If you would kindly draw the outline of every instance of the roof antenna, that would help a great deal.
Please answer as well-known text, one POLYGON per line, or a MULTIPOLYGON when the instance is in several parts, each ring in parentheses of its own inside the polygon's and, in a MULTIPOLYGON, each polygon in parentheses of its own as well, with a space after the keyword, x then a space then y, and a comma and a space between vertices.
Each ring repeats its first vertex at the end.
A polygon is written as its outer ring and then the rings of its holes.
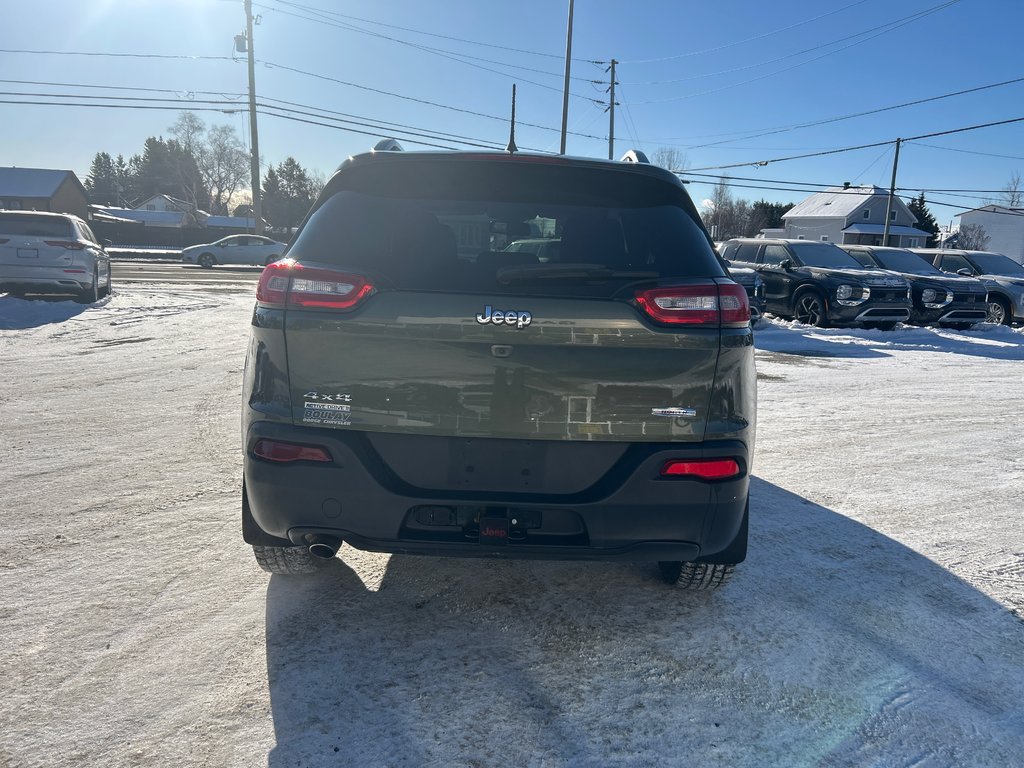
POLYGON ((515 121, 516 99, 516 85, 512 84, 512 109, 511 114, 510 137, 506 150, 509 154, 513 154, 518 151, 515 141, 515 121))

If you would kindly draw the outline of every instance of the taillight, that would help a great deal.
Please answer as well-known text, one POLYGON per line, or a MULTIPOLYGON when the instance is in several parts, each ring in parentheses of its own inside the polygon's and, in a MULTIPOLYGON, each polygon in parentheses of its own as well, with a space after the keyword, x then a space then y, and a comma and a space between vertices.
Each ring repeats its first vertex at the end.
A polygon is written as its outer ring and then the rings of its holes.
POLYGON ((331 462, 331 457, 328 451, 324 448, 265 439, 261 439, 253 446, 253 454, 257 457, 271 461, 284 463, 298 461, 331 462))
POLYGON ((0 238, 0 245, 7 244, 5 243, 9 242, 9 239, 5 238, 0 238))
POLYGON ((264 305, 312 308, 324 308, 344 310, 353 308, 376 291, 375 287, 365 276, 331 269, 307 267, 286 259, 266 266, 262 272, 256 293, 257 300, 264 305))
POLYGON ((749 323, 750 317, 749 301, 745 289, 736 283, 723 281, 722 283, 710 282, 679 286, 667 286, 638 291, 634 297, 635 302, 649 317, 657 322, 672 325, 690 325, 724 327, 744 327, 749 323))
POLYGON ((45 244, 49 246, 60 247, 69 250, 82 250, 86 247, 85 243, 74 241, 55 240, 53 241, 44 241, 45 244))
POLYGON ((661 470, 661 475, 667 477, 693 477, 704 480, 723 480, 739 476, 741 472, 738 462, 733 459, 695 459, 693 460, 671 460, 665 463, 661 470))

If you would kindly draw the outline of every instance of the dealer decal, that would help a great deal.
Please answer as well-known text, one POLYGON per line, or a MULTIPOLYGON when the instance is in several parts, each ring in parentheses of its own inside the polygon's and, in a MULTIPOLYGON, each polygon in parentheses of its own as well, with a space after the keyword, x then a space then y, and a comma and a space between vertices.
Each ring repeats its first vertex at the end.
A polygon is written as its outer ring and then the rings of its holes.
POLYGON ((337 426, 347 426, 351 424, 351 402, 352 398, 350 394, 332 393, 322 394, 315 391, 311 391, 304 394, 305 399, 302 419, 303 423, 337 426))

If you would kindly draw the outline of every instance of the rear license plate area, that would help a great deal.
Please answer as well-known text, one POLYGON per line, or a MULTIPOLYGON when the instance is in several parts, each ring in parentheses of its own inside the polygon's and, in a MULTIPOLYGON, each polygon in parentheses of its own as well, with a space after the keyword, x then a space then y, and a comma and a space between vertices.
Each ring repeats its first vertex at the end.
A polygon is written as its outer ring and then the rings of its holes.
POLYGON ((17 257, 23 259, 38 259, 38 249, 17 248, 17 257))

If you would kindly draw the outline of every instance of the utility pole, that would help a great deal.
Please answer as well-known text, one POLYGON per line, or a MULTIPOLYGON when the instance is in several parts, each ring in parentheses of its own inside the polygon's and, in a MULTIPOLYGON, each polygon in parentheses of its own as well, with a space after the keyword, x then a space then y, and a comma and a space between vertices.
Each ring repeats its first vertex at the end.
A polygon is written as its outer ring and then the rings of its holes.
POLYGON ((897 137, 896 142, 890 189, 889 191, 885 216, 884 229, 882 243, 883 248, 888 246, 888 241, 890 229, 890 225, 891 213, 893 209, 894 196, 896 183, 897 171, 901 139, 897 137))
POLYGON ((618 62, 612 57, 610 64, 610 101, 609 112, 610 116, 609 131, 609 139, 608 160, 614 160, 614 148, 615 108, 616 104, 615 99, 615 92, 616 78, 615 69, 618 62))
POLYGON ((566 151, 566 143, 568 110, 571 58, 574 0, 569 0, 568 18, 564 81, 562 118, 561 129, 560 154, 564 155, 566 151))
POLYGON ((246 35, 248 62, 249 96, 250 129, 251 133, 251 170, 252 208, 254 219, 254 232, 259 235, 262 231, 262 220, 261 187, 256 106, 253 30, 252 0, 244 0, 247 28, 246 35))

